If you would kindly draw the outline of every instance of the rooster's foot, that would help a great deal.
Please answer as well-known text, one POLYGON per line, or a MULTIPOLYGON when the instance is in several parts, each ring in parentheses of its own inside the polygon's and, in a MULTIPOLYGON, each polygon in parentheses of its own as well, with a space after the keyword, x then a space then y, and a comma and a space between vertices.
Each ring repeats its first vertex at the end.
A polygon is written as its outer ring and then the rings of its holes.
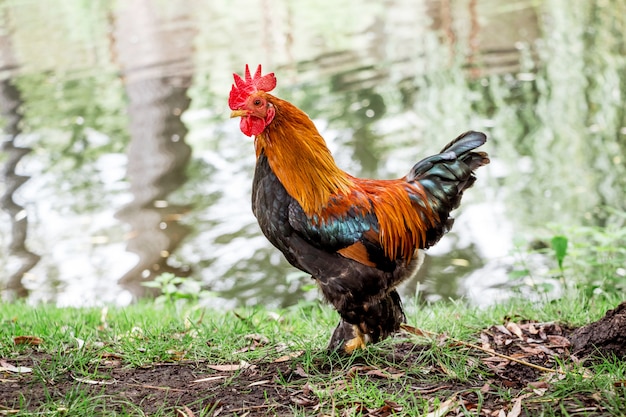
POLYGON ((349 354, 353 353, 357 349, 365 349, 366 345, 366 337, 361 331, 358 326, 354 325, 353 329, 355 337, 345 342, 344 348, 345 352, 349 354))

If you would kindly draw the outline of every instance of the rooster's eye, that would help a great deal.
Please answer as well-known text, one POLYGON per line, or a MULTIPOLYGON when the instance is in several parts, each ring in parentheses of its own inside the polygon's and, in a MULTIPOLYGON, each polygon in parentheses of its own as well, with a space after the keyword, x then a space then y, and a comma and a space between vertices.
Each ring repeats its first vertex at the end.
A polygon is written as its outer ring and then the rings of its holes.
POLYGON ((253 104, 256 106, 260 106, 262 103, 263 102, 259 99, 255 99, 257 100, 254 100, 253 104))

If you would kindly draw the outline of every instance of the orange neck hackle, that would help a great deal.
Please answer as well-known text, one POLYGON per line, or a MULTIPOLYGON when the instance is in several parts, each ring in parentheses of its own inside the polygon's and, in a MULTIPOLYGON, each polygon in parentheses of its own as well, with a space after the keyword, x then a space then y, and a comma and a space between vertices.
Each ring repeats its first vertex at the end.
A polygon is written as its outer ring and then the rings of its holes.
POLYGON ((415 249, 422 248, 426 240, 426 230, 437 221, 435 213, 428 207, 428 200, 421 185, 407 182, 404 178, 392 180, 371 180, 355 178, 342 170, 337 166, 324 140, 308 116, 290 103, 265 93, 264 97, 275 107, 275 117, 255 139, 255 146, 257 157, 262 153, 267 157, 270 167, 290 196, 296 200, 308 216, 321 222, 342 217, 351 209, 353 214, 373 212, 379 222, 379 230, 374 233, 389 259, 401 258, 409 262, 413 257, 415 249), (409 190, 425 202, 425 207, 419 207, 412 203, 408 194, 409 190))
POLYGON ((262 152, 266 155, 271 168, 287 191, 301 206, 308 215, 319 214, 328 203, 331 196, 339 194, 348 195, 354 183, 351 176, 338 168, 324 140, 309 117, 303 112, 288 102, 267 94, 268 100, 275 106, 276 114, 272 121, 263 132, 255 137, 255 145, 257 156, 262 152))

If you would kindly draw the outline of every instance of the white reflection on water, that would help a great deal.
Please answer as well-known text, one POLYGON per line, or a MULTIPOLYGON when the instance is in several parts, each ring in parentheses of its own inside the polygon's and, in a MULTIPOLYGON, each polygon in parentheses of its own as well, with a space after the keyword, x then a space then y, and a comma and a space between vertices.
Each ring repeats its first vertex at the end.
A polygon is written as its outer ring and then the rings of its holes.
MULTIPOLYGON (((316 294, 302 294, 299 287, 311 282, 295 273, 261 235, 249 206, 254 162, 252 139, 242 136, 235 121, 229 120, 226 100, 233 71, 241 72, 244 63, 261 63, 280 77, 277 93, 311 113, 341 167, 354 174, 367 173, 377 177, 402 177, 417 160, 435 152, 467 128, 488 131, 491 165, 480 170, 475 187, 466 193, 452 233, 429 251, 431 263, 422 280, 438 297, 465 297, 476 304, 510 295, 507 280, 516 260, 510 257, 515 237, 546 234, 545 225, 552 221, 573 224, 606 220, 598 211, 601 206, 623 209, 624 194, 623 137, 625 133, 622 121, 624 62, 616 47, 622 40, 608 29, 615 13, 606 6, 573 2, 518 2, 512 7, 479 1, 476 11, 462 5, 446 11, 441 2, 400 0, 387 7, 376 1, 316 2, 276 2, 271 12, 241 1, 187 2, 187 21, 168 24, 195 29, 193 65, 192 105, 182 117, 190 133, 167 136, 174 142, 184 141, 194 148, 189 181, 168 197, 159 196, 161 207, 192 202, 193 210, 179 219, 194 229, 171 255, 171 262, 192 267, 192 276, 218 294, 214 304, 227 307, 244 304, 288 305, 316 294), (447 291, 438 293, 441 281, 447 281, 447 291), (384 105, 372 107, 377 98, 384 105)), ((89 156, 97 147, 115 143, 119 152, 127 145, 124 85, 111 50, 108 8, 50 8, 49 16, 34 3, 17 0, 10 9, 22 69, 15 76, 25 94, 25 126, 36 133, 21 138, 36 150, 17 167, 32 178, 15 195, 28 211, 30 249, 44 257, 25 279, 35 301, 58 297, 58 303, 75 305, 130 301, 130 297, 115 282, 135 265, 138 257, 125 249, 133 232, 113 215, 132 200, 126 178, 127 156, 110 150, 89 156), (78 141, 72 155, 59 155, 77 126, 87 128, 86 144, 78 141), (84 152, 88 163, 77 168, 72 165, 84 152)), ((9 225, 0 222, 2 245, 8 246, 9 225)), ((12 270, 14 260, 1 254, 6 269, 12 270)), ((160 162, 157 154, 146 166, 160 162)), ((416 284, 408 283, 406 296, 416 284)))

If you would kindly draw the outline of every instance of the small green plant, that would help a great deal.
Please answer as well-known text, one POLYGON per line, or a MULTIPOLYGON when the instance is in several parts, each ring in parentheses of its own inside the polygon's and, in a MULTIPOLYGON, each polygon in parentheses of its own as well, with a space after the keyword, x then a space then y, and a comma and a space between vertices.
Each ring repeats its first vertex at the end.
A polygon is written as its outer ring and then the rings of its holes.
POLYGON ((517 253, 518 257, 516 268, 509 274, 511 278, 516 280, 537 290, 541 289, 537 282, 541 282, 545 285, 558 280, 565 289, 580 289, 589 297, 604 295, 619 294, 626 290, 626 228, 620 227, 582 227, 578 226, 559 231, 549 240, 550 244, 542 243, 534 244, 532 249, 518 249, 517 253), (543 255, 545 261, 535 265, 530 261, 538 255, 543 255), (556 261, 556 266, 549 269, 542 267, 547 261, 552 262, 556 261))
POLYGON ((213 293, 202 289, 201 283, 190 278, 179 277, 172 273, 162 273, 153 280, 142 284, 147 287, 159 289, 162 293, 154 301, 158 304, 174 304, 181 300, 188 302, 197 302, 201 299, 211 297, 213 293))
POLYGON ((564 271, 563 266, 563 262, 567 254, 568 241, 567 237, 560 235, 555 235, 551 241, 551 245, 554 251, 557 261, 559 269, 562 276, 564 271))
POLYGON ((599 295, 622 294, 626 289, 626 228, 620 227, 578 227, 569 231, 571 244, 568 256, 568 268, 574 277, 572 284, 584 291, 589 296, 599 295))

